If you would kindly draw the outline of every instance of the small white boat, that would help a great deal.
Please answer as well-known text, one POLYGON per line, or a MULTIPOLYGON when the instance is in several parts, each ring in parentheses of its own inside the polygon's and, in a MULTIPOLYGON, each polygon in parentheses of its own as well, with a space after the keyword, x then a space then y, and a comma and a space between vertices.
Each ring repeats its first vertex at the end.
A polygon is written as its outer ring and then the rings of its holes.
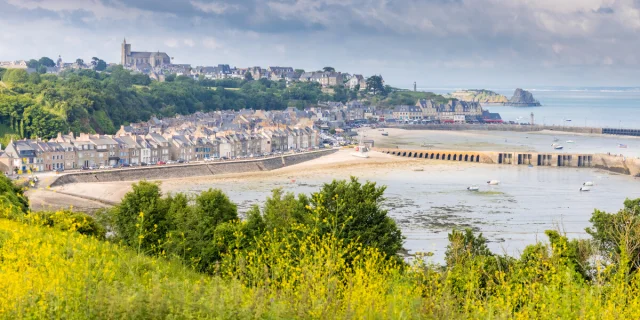
POLYGON ((486 184, 493 185, 499 185, 500 183, 500 181, 498 180, 491 180, 486 182, 488 183, 486 184))
POLYGON ((619 148, 625 148, 629 147, 625 144, 619 144, 619 146, 618 144, 619 148))
POLYGON ((552 147, 557 150, 562 150, 563 148, 562 146, 554 143, 553 145, 552 143, 552 147))
POLYGON ((369 151, 367 146, 363 143, 364 133, 360 133, 360 140, 359 145, 355 147, 355 152, 352 152, 351 155, 362 158, 369 158, 368 151, 369 151))
POLYGON ((583 186, 578 190, 582 192, 590 191, 592 189, 588 186, 583 186))
POLYGON ((369 158, 368 152, 368 148, 365 146, 360 145, 355 147, 355 152, 352 152, 351 155, 362 158, 369 158))
POLYGON ((381 135, 383 136, 387 136, 390 134, 387 132, 382 132, 381 135))
POLYGON ((584 181, 583 186, 592 186, 594 185, 593 182, 589 181, 585 182, 584 181))
POLYGON ((471 186, 466 188, 468 189, 466 190, 471 191, 479 191, 479 187, 477 186, 471 186))
POLYGON ((566 143, 574 143, 574 141, 572 140, 567 140, 566 143))

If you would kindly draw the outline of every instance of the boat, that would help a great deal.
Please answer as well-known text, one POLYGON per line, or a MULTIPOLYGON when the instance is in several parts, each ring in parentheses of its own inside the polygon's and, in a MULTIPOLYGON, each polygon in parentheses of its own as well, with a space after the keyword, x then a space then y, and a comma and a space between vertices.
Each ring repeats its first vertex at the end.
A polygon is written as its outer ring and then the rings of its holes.
POLYGON ((420 172, 424 171, 424 168, 417 168, 413 169, 413 171, 420 172))
POLYGON ((585 182, 584 181, 583 186, 593 186, 593 182, 589 181, 585 182))
POLYGON ((554 137, 553 142, 557 142, 560 140, 558 138, 554 137))
POLYGON ((479 187, 477 186, 471 186, 466 188, 468 189, 466 190, 471 191, 479 191, 479 187))
POLYGON ((619 146, 618 144, 619 148, 627 148, 627 145, 625 144, 619 144, 619 146))
POLYGON ((369 157, 368 153, 369 149, 368 148, 363 142, 364 133, 363 135, 360 135, 360 140, 359 145, 355 147, 355 152, 351 153, 352 156, 363 158, 367 158, 369 157))
POLYGON ((421 147, 430 148, 434 147, 434 145, 432 144, 423 143, 421 146, 421 147))
POLYGON ((500 183, 500 181, 498 180, 491 180, 486 182, 488 183, 486 184, 493 185, 499 185, 500 183))
POLYGON ((574 143, 574 141, 572 140, 567 140, 566 143, 574 143))
POLYGON ((588 191, 592 190, 591 189, 589 186, 583 186, 578 190, 582 192, 588 191))
POLYGON ((561 145, 557 144, 553 143, 555 144, 550 145, 555 149, 558 150, 562 150, 563 148, 561 145))
POLYGON ((381 136, 382 135, 383 136, 387 136, 390 134, 387 132, 382 132, 381 136))

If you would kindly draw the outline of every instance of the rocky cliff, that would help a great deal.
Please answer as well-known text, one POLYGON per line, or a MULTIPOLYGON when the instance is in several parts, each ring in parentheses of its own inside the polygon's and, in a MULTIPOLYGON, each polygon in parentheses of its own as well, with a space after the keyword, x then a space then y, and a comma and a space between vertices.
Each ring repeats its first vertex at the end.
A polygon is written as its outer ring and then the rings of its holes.
POLYGON ((497 93, 489 90, 479 89, 470 89, 468 90, 459 90, 452 93, 448 96, 463 101, 469 102, 490 103, 505 103, 509 101, 506 96, 497 93))
POLYGON ((524 107, 542 106, 538 101, 534 99, 533 95, 529 92, 520 88, 517 88, 514 93, 513 97, 507 102, 503 105, 516 106, 526 106, 524 107))

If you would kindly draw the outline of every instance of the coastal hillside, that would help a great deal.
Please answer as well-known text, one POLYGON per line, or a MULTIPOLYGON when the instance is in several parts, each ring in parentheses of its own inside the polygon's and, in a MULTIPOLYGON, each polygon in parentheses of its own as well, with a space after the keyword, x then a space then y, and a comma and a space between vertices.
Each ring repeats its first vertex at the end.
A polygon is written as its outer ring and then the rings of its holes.
POLYGON ((451 93, 447 96, 449 97, 463 101, 469 102, 490 103, 504 103, 508 102, 507 97, 492 91, 483 89, 469 89, 467 90, 459 90, 451 93))

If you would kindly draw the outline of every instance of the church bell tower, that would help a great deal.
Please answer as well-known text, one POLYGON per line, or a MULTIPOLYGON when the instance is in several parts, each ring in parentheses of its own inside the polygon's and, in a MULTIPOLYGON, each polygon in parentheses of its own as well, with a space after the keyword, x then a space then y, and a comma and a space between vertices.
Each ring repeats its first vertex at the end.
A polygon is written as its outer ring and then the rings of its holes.
POLYGON ((125 38, 121 46, 121 63, 124 67, 125 66, 129 64, 129 61, 126 59, 130 56, 131 52, 131 44, 127 44, 126 42, 126 38, 125 38))

